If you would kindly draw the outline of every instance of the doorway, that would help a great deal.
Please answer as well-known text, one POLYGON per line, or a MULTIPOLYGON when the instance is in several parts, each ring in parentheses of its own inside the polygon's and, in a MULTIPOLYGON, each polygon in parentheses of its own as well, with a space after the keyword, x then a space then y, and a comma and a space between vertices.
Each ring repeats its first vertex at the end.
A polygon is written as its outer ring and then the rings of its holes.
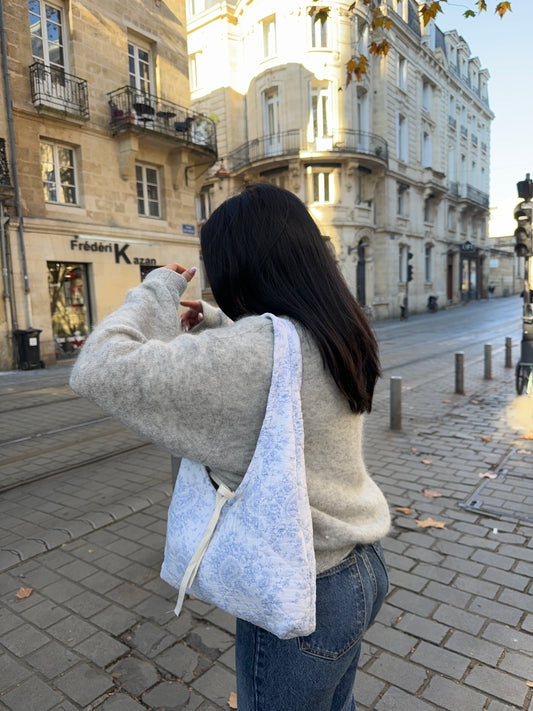
POLYGON ((59 360, 74 357, 85 341, 91 326, 91 321, 88 278, 88 265, 80 263, 48 262, 48 282, 51 316, 56 358, 59 360))

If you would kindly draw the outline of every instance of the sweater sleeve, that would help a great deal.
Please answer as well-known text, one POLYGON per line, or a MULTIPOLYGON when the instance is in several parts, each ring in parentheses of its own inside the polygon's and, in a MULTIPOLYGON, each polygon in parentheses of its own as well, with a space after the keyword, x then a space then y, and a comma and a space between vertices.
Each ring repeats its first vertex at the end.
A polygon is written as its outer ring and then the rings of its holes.
POLYGON ((210 434, 217 427, 222 405, 216 394, 220 387, 220 378, 217 365, 216 329, 207 330, 200 338, 180 333, 178 322, 179 301, 187 286, 185 278, 168 269, 158 269, 151 273, 144 282, 129 292, 123 305, 103 321, 88 338, 73 369, 70 384, 73 390, 93 401, 105 411, 115 416, 132 429, 179 455, 199 460, 208 460, 213 438, 210 434), (215 341, 210 348, 205 341, 215 336, 215 341), (204 416, 209 405, 209 417, 204 416))

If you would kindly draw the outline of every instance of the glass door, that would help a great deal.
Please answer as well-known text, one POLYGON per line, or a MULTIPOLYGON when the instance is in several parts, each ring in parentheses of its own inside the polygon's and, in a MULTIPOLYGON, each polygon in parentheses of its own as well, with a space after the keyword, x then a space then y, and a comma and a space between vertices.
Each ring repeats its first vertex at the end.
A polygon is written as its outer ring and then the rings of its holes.
POLYGON ((75 356, 85 341, 91 325, 89 302, 87 265, 59 262, 48 262, 48 277, 49 295, 53 334, 57 359, 71 358, 75 356))

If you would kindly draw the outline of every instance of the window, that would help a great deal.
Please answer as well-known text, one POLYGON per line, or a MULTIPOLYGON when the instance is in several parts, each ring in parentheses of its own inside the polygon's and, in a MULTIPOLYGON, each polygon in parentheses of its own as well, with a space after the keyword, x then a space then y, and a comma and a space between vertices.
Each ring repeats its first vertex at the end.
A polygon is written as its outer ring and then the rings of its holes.
POLYGON ((201 223, 205 222, 211 214, 212 210, 212 186, 204 186, 202 189, 196 199, 197 222, 201 223))
POLYGON ((398 276, 398 281, 403 283, 407 283, 407 269, 408 261, 409 249, 407 245, 400 245, 399 248, 398 276))
MULTIPOLYGON (((323 21, 321 18, 317 19, 315 14, 310 17, 310 44, 312 48, 319 49, 328 48, 329 21, 330 23, 329 17, 323 21)), ((313 9, 318 12, 319 8, 318 7, 313 9)))
POLYGON ((327 170, 313 169, 312 167, 308 167, 308 174, 311 180, 311 194, 313 203, 332 203, 334 200, 334 187, 333 183, 334 175, 332 170, 327 170))
POLYGON ((407 122, 406 117, 399 113, 397 115, 397 156, 400 161, 406 162, 408 157, 408 145, 407 122))
POLYGON ((264 131, 265 133, 264 144, 265 155, 278 155, 282 150, 282 143, 280 123, 280 100, 278 87, 273 87, 263 92, 264 131))
POLYGON ((397 4, 396 11, 400 17, 404 18, 404 0, 397 0, 397 4))
POLYGON ((425 247, 424 259, 425 271, 425 282, 433 282, 433 257, 434 249, 432 244, 426 244, 425 247))
POLYGON ((187 15, 192 16, 201 12, 205 9, 205 0, 187 0, 187 15))
POLYGON ((276 23, 275 14, 262 20, 263 34, 263 57, 266 58, 275 56, 277 52, 276 31, 276 23))
POLYGON ((422 138, 422 159, 424 168, 428 167, 432 167, 432 137, 429 133, 424 131, 422 138))
POLYGON ((42 141, 40 146, 41 164, 41 171, 45 201, 50 202, 68 204, 78 204, 76 185, 75 158, 73 149, 62 145, 42 141))
POLYGON ((146 47, 144 48, 129 42, 128 47, 129 73, 129 85, 143 94, 150 94, 152 83, 152 59, 150 50, 146 47))
POLYGON ((136 167, 136 178, 137 194, 138 214, 143 216, 156 217, 160 217, 159 181, 158 168, 137 164, 136 167))
POLYGON ((401 183, 397 183, 397 215, 403 217, 407 216, 407 197, 408 185, 401 183))
POLYGON ((432 87, 430 83, 424 80, 422 91, 422 101, 423 109, 428 112, 431 112, 432 100, 432 95, 433 91, 432 87))
POLYGON ((470 182, 473 187, 476 188, 478 187, 477 170, 477 166, 475 161, 472 161, 471 174, 471 178, 470 182))
POLYGON ((365 22, 361 18, 356 16, 357 26, 357 53, 366 55, 368 51, 369 41, 369 25, 365 22))
POLYGON ((64 43, 63 22, 62 8, 39 0, 28 0, 29 20, 31 37, 32 55, 35 60, 41 61, 49 67, 64 71, 66 66, 64 43))
POLYGON ((189 78, 190 90, 193 91, 200 86, 199 79, 199 72, 201 61, 202 52, 200 51, 189 55, 189 78))
POLYGON ((431 198, 426 198, 424 201, 424 223, 433 223, 433 204, 431 198))
POLYGON ((313 139, 322 138, 331 136, 331 130, 330 109, 331 103, 330 99, 331 95, 329 84, 326 86, 311 86, 311 112, 312 134, 313 139))
POLYGON ((447 226, 449 231, 455 231, 456 223, 455 208, 453 207, 449 207, 448 209, 447 220, 447 226))
POLYGON ((403 90, 407 91, 407 62, 405 58, 401 56, 398 56, 398 86, 403 90))

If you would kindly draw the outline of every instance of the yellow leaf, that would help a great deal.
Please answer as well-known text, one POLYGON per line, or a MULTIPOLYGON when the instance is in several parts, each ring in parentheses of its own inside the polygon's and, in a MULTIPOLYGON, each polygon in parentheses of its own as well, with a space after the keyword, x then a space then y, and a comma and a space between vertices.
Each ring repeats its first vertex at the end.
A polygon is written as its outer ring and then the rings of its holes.
POLYGON ((23 599, 27 598, 32 594, 33 590, 32 588, 27 588, 21 587, 16 594, 17 599, 23 599))
POLYGON ((479 473, 478 476, 480 478, 484 478, 495 479, 497 478, 497 474, 493 472, 485 472, 483 473, 479 473))
POLYGON ((533 432, 532 432, 520 436, 520 439, 531 440, 533 440, 533 432))
POLYGON ((441 492, 435 491, 425 490, 422 492, 424 497, 429 498, 437 498, 442 496, 441 492))
POLYGON ((433 527, 442 529, 445 528, 445 523, 447 522, 441 521, 436 521, 429 517, 424 520, 416 520, 417 525, 422 528, 433 527))
POLYGON ((506 12, 511 11, 511 3, 507 1, 503 2, 499 2, 496 7, 495 12, 499 15, 501 20, 506 12))
POLYGON ((231 692, 230 696, 227 703, 230 709, 237 709, 237 696, 235 692, 231 692))
POLYGON ((398 512, 408 515, 414 512, 414 510, 413 508, 405 507, 395 507, 398 512))
POLYGON ((485 442, 488 442, 492 441, 493 438, 489 436, 481 436, 480 439, 485 442))
POLYGON ((425 459, 421 460, 423 464, 428 465, 429 465, 433 463, 433 461, 428 459, 425 459))
POLYGON ((477 0, 478 12, 479 13, 480 13, 487 10, 487 6, 485 0, 477 0))

